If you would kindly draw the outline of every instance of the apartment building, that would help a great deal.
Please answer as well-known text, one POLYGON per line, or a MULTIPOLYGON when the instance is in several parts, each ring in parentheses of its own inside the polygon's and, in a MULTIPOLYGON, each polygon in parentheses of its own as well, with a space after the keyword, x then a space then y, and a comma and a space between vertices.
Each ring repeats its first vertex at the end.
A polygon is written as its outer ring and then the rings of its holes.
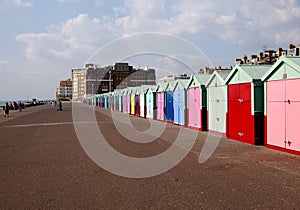
POLYGON ((56 100, 71 100, 72 98, 72 81, 71 79, 67 79, 67 80, 60 81, 58 87, 56 89, 56 100))

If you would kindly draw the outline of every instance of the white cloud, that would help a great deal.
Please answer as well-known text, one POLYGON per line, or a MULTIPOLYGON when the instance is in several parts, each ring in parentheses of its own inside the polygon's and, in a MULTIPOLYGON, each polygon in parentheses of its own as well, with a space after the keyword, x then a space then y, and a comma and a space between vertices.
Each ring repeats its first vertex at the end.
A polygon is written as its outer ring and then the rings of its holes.
POLYGON ((6 66, 8 63, 8 61, 1 61, 0 59, 0 66, 6 66))
POLYGON ((32 1, 16 0, 0 0, 0 4, 3 6, 14 6, 29 7, 33 7, 34 5, 32 1))
POLYGON ((110 34, 105 33, 107 30, 105 25, 109 23, 104 23, 100 20, 96 18, 91 19, 85 14, 81 14, 76 17, 68 20, 64 22, 59 25, 52 25, 48 28, 47 32, 34 34, 30 33, 21 34, 16 37, 16 40, 26 43, 25 53, 27 58, 33 61, 40 59, 49 59, 54 58, 58 59, 61 58, 68 59, 75 58, 78 56, 86 56, 91 53, 98 48, 100 44, 104 42, 110 34))
MULTIPOLYGON (((72 59, 79 55, 87 55, 110 40, 125 35, 141 32, 162 32, 174 34, 181 36, 190 35, 195 35, 201 37, 201 35, 216 37, 222 40, 245 47, 261 47, 265 45, 272 47, 276 46, 280 44, 284 46, 291 42, 299 42, 300 7, 296 0, 255 0, 251 1, 221 0, 204 0, 200 1, 194 0, 178 0, 171 3, 166 0, 155 0, 143 1, 125 0, 122 5, 110 9, 116 13, 109 17, 105 16, 97 18, 92 18, 85 14, 81 14, 58 25, 49 26, 46 32, 34 34, 19 34, 16 39, 25 43, 26 47, 25 51, 27 58, 34 60, 40 58, 49 58, 53 57, 58 58, 72 59)), ((81 1, 79 0, 57 0, 62 2, 69 1, 81 1)), ((95 0, 96 3, 103 3, 104 0, 95 0)))

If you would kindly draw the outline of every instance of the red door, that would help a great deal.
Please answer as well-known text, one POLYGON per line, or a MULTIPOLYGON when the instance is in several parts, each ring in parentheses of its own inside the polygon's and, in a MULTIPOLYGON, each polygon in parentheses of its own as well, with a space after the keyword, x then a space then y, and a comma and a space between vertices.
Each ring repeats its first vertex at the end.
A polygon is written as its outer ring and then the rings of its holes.
POLYGON ((237 134, 239 133, 240 117, 239 115, 240 111, 240 104, 238 100, 239 100, 240 96, 240 91, 239 84, 235 84, 231 85, 228 85, 228 112, 229 124, 228 137, 231 139, 233 139, 237 140, 241 137, 237 134))
POLYGON ((240 101, 239 99, 240 105, 240 116, 241 120, 240 127, 240 133, 239 135, 241 136, 240 140, 247 143, 254 144, 255 144, 254 131, 254 118, 251 112, 251 83, 244 83, 246 84, 241 84, 239 85, 240 89, 240 101))
POLYGON ((256 143, 255 142, 254 135, 254 119, 251 113, 251 83, 246 83, 242 84, 233 84, 228 86, 228 97, 229 101, 228 108, 229 114, 228 112, 229 120, 229 138, 252 144, 256 143))

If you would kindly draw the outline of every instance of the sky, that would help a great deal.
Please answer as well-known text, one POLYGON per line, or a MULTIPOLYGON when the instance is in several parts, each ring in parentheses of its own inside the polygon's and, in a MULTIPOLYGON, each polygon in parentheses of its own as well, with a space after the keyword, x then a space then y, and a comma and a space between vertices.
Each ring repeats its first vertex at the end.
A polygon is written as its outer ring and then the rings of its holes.
POLYGON ((53 99, 58 82, 71 77, 71 69, 83 67, 86 62, 93 62, 103 66, 109 61, 116 62, 125 61, 135 66, 146 66, 157 68, 158 77, 170 74, 187 73, 185 67, 189 66, 191 72, 206 66, 220 66, 227 67, 234 65, 236 57, 258 53, 264 49, 276 49, 280 47, 287 48, 288 44, 292 43, 298 46, 300 42, 300 0, 254 0, 250 1, 242 0, 157 0, 60 0, 0 0, 0 22, 1 26, 0 53, 0 100, 27 99, 53 99), (104 54, 111 59, 104 59, 104 54), (206 61, 200 59, 201 55, 206 61))

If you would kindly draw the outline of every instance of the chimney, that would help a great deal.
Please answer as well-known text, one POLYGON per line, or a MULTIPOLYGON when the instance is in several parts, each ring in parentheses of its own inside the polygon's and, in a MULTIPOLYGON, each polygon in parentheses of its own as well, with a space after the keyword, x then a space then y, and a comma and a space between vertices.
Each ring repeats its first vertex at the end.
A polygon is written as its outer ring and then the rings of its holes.
POLYGON ((294 49, 295 47, 295 45, 291 44, 289 44, 288 49, 294 49))
POLYGON ((253 59, 257 58, 257 55, 253 54, 251 55, 251 59, 253 59))
POLYGON ((279 57, 282 56, 282 51, 283 49, 282 48, 278 48, 278 55, 279 57))
POLYGON ((263 52, 260 52, 259 55, 259 60, 262 60, 263 58, 263 52))
POLYGON ((248 63, 247 62, 247 57, 248 56, 244 55, 243 60, 244 64, 248 63))

